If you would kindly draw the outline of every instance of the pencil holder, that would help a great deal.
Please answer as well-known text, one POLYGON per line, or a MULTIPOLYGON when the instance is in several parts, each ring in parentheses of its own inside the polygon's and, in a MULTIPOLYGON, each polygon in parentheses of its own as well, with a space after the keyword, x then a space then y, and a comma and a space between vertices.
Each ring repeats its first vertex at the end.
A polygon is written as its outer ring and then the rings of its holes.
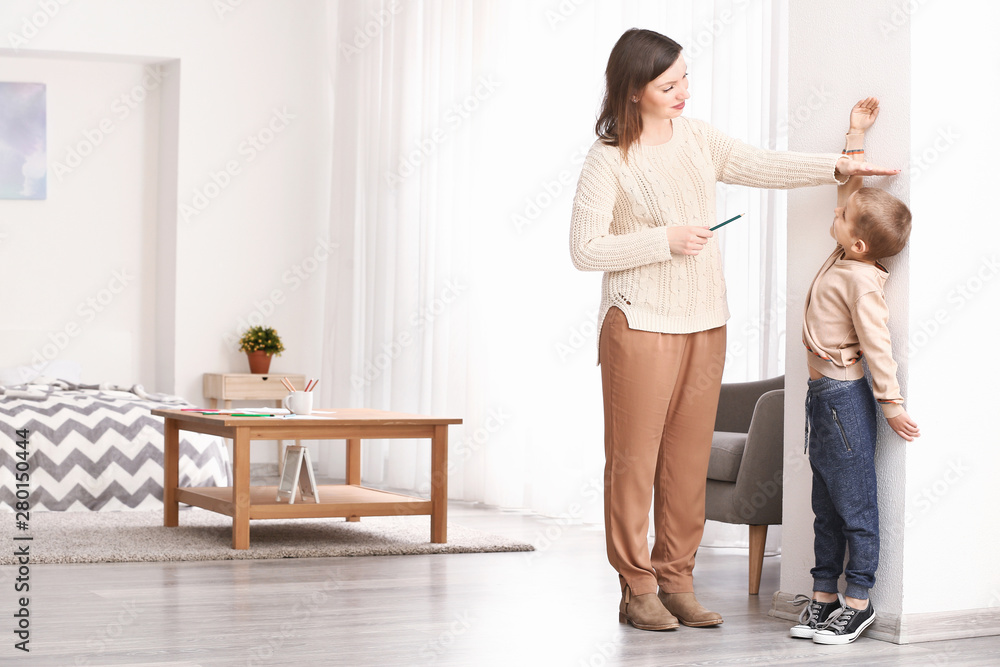
POLYGON ((312 392, 296 391, 287 395, 282 402, 284 407, 294 414, 303 415, 310 415, 313 409, 313 396, 312 392))

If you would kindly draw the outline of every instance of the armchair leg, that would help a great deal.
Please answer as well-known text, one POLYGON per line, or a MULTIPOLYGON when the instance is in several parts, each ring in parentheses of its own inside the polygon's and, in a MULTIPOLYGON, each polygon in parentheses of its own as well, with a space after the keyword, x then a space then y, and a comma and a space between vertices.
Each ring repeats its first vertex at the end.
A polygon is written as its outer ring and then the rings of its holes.
POLYGON ((759 591, 765 545, 768 527, 767 525, 749 525, 749 595, 757 595, 759 591))

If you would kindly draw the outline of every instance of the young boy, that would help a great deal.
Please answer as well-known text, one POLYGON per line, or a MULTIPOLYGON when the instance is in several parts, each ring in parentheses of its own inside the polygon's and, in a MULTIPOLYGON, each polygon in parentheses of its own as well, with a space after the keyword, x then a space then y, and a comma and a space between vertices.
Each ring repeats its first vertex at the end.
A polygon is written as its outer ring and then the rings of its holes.
MULTIPOLYGON (((903 407, 887 324, 889 312, 882 292, 889 273, 877 260, 897 254, 907 243, 912 217, 906 205, 882 190, 862 187, 861 176, 854 176, 838 189, 838 201, 831 233, 838 245, 816 275, 807 295, 802 338, 807 349, 810 377, 806 401, 807 449, 813 474, 812 503, 814 514, 814 592, 806 608, 789 634, 823 644, 846 644, 854 641, 876 618, 869 597, 879 557, 877 486, 874 462, 878 404, 892 429, 909 442, 920 432, 903 407), (845 573, 847 586, 843 598, 838 594, 838 583, 847 546, 850 556, 845 573), (870 387, 864 376, 861 358, 865 358, 873 381, 870 387)), ((866 98, 853 107, 844 152, 850 159, 863 160, 864 133, 878 117, 878 99, 866 98)))

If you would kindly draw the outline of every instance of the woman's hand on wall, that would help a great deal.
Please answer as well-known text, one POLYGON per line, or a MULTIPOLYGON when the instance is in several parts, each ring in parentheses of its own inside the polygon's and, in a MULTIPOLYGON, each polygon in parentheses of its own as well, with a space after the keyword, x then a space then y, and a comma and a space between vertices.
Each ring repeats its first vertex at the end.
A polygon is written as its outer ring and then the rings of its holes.
POLYGON ((667 234, 671 255, 697 255, 708 241, 714 234, 708 227, 700 226, 677 226, 668 228, 667 234))

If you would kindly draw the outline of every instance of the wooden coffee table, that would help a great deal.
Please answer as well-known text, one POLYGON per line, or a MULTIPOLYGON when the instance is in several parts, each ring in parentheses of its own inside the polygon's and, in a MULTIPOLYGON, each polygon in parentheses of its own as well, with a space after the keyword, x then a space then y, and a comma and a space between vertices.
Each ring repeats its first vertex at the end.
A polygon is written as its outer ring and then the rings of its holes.
POLYGON ((164 527, 178 527, 178 507, 181 502, 226 515, 233 518, 233 549, 249 549, 249 520, 339 517, 355 520, 365 516, 430 515, 430 542, 447 542, 447 472, 448 425, 462 423, 461 419, 439 418, 367 409, 319 410, 311 418, 253 417, 235 417, 227 415, 208 415, 177 410, 152 410, 153 414, 164 418, 164 527), (277 486, 250 486, 250 443, 255 440, 331 440, 347 440, 346 457, 347 484, 341 485, 323 485, 319 487, 320 503, 301 502, 289 503, 276 501, 277 486), (360 444, 362 438, 431 439, 431 494, 430 500, 363 487, 360 472, 360 444), (178 434, 181 429, 233 439, 233 487, 178 487, 179 446, 178 434))

